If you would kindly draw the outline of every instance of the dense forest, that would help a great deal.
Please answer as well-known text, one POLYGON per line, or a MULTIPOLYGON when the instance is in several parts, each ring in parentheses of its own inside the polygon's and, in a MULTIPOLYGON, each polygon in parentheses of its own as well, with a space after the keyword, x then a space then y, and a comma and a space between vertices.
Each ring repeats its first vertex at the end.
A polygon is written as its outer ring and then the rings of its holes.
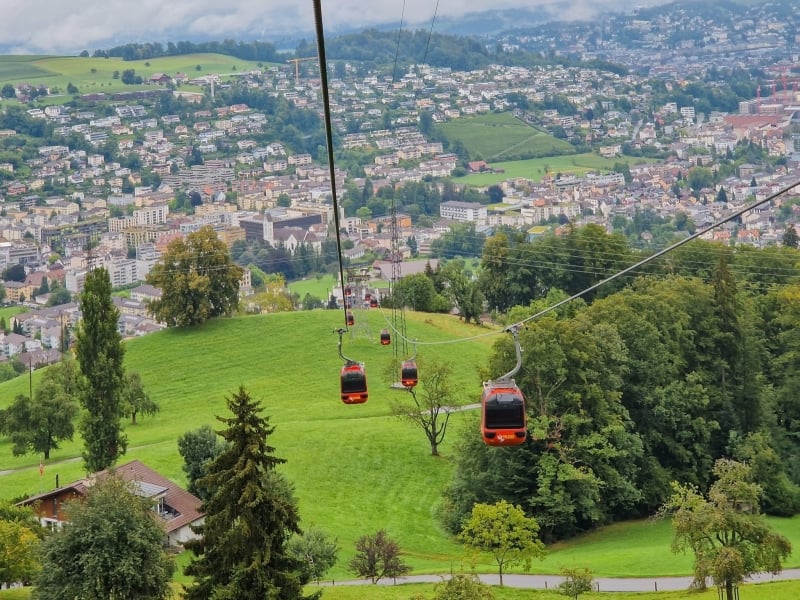
MULTIPOLYGON (((800 312, 800 255, 795 248, 734 248, 697 240, 653 263, 636 277, 623 278, 540 318, 528 322, 520 334, 524 363, 515 378, 527 400, 529 438, 521 448, 489 448, 470 430, 459 444, 456 473, 444 497, 442 521, 454 532, 475 503, 507 499, 538 519, 545 540, 558 540, 614 520, 650 515, 668 498, 672 480, 708 489, 713 462, 722 456, 748 462, 764 490, 763 509, 770 514, 790 515, 800 511, 800 413, 798 363, 800 312)), ((643 255, 627 246, 624 236, 606 234, 602 228, 590 226, 533 242, 500 234, 486 241, 478 285, 501 321, 514 324, 632 264, 643 255)), ((486 376, 505 372, 515 363, 511 336, 498 342, 486 376)))

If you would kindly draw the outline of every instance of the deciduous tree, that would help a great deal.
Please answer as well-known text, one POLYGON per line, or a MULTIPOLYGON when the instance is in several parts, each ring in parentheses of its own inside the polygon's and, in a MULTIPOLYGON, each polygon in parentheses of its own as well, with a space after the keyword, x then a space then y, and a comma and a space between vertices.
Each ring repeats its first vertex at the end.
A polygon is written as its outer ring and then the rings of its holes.
MULTIPOLYGON (((426 362, 420 370, 419 386, 408 389, 410 401, 404 399, 395 401, 392 406, 392 413, 400 418, 413 424, 423 430, 430 445, 432 456, 439 456, 438 449, 446 434, 450 413, 448 408, 455 405, 455 392, 451 386, 450 377, 453 369, 447 363, 426 362)), ((397 369, 392 369, 393 373, 397 373, 397 369)))
POLYGON ((34 394, 33 400, 23 395, 18 395, 12 404, 4 411, 0 411, 0 431, 11 437, 13 445, 12 451, 16 455, 31 453, 42 453, 45 459, 49 459, 51 450, 58 449, 60 440, 72 440, 74 433, 74 420, 78 413, 79 381, 80 374, 74 361, 67 359, 48 368, 34 394))
POLYGON ((233 263, 227 248, 211 227, 203 227, 198 231, 190 234, 184 239, 177 239, 170 243, 161 260, 147 276, 147 282, 163 290, 161 298, 150 303, 149 310, 156 318, 170 326, 188 326, 202 323, 211 318, 231 314, 238 306, 239 283, 243 274, 242 268, 233 263))
POLYGON ((465 265, 462 259, 447 261, 445 266, 439 269, 437 274, 444 287, 444 294, 459 311, 459 316, 468 324, 472 319, 476 324, 480 324, 480 316, 484 308, 485 298, 477 281, 469 278, 465 272, 465 265))
POLYGON ((288 553, 299 561, 304 579, 319 582, 328 570, 335 564, 339 549, 337 542, 319 527, 310 527, 301 534, 293 536, 289 541, 287 548, 288 553))
POLYGON ((535 519, 527 516, 521 508, 510 504, 503 499, 493 504, 476 504, 473 508, 470 518, 465 522, 458 537, 469 547, 479 551, 491 552, 498 566, 500 585, 503 586, 503 573, 506 568, 519 563, 529 564, 532 558, 544 558, 545 550, 544 545, 538 537, 539 527, 535 519))
POLYGON ((4 585, 10 586, 15 583, 30 583, 40 569, 39 554, 40 539, 32 528, 20 521, 0 519, 0 587, 4 585))
POLYGON ((85 446, 84 459, 87 471, 99 471, 111 466, 126 451, 127 441, 121 427, 124 368, 123 364, 124 348, 117 327, 119 312, 111 300, 111 282, 106 268, 98 268, 88 272, 80 300, 82 318, 77 333, 75 347, 80 369, 85 378, 86 384, 80 398, 86 411, 80 427, 85 446))
POLYGON ((183 468, 188 480, 187 490, 202 500, 208 500, 211 496, 211 490, 199 484, 199 480, 206 475, 206 467, 220 454, 226 449, 227 445, 214 431, 209 425, 204 425, 195 430, 188 431, 178 438, 178 450, 184 461, 183 468))
POLYGON ((149 395, 144 389, 141 379, 138 373, 125 374, 124 381, 124 385, 122 397, 122 407, 123 415, 127 417, 130 416, 132 424, 136 425, 136 419, 139 414, 151 416, 156 414, 159 410, 159 406, 149 395))
POLYGON ((68 522, 59 530, 45 540, 42 558, 42 569, 36 580, 32 598, 36 600, 60 600, 64 598, 79 598, 87 600, 160 600, 170 597, 169 585, 174 566, 164 547, 164 529, 157 520, 151 501, 136 494, 129 485, 112 474, 99 480, 92 486, 84 499, 70 503, 67 510, 68 522))
POLYGON ((260 416, 261 404, 251 398, 242 386, 237 392, 226 400, 233 417, 216 417, 227 427, 218 433, 228 444, 227 448, 208 465, 207 474, 197 482, 211 490, 211 497, 201 505, 206 520, 194 530, 201 536, 185 545, 195 556, 185 570, 186 574, 194 577, 194 583, 184 590, 188 600, 206 600, 210 598, 244 600, 255 599, 293 600, 302 597, 302 575, 299 561, 287 553, 286 544, 291 535, 299 532, 297 509, 287 483, 276 475, 275 468, 286 460, 275 457, 269 438, 274 431, 267 417, 260 416))
POLYGON ((448 579, 436 585, 434 600, 493 600, 494 596, 490 586, 481 582, 479 578, 474 574, 457 573, 448 579))
POLYGON ((691 551, 694 555, 694 586, 703 589, 707 578, 711 577, 716 585, 724 587, 727 600, 734 600, 733 587, 750 575, 759 571, 780 572, 783 560, 791 554, 791 544, 786 538, 772 531, 760 512, 761 487, 751 482, 750 466, 728 459, 719 459, 714 465, 714 474, 717 478, 705 498, 696 487, 673 483, 674 493, 662 508, 663 514, 672 514, 673 533, 672 552, 677 553, 691 551))
POLYGON ((405 276, 395 284, 390 300, 391 305, 398 308, 406 307, 412 310, 426 312, 436 312, 438 304, 436 300, 438 296, 435 291, 434 285, 430 278, 421 273, 405 276))
POLYGON ((561 574, 564 579, 559 585, 560 592, 566 596, 578 600, 579 595, 583 593, 591 592, 593 588, 593 578, 591 572, 585 568, 581 569, 575 568, 561 568, 561 574))
POLYGON ((382 578, 394 578, 402 576, 410 571, 410 567, 404 563, 401 557, 401 551, 398 542, 389 537, 385 530, 379 530, 375 534, 362 536, 355 542, 356 552, 349 564, 350 569, 360 577, 368 578, 374 584, 382 578))

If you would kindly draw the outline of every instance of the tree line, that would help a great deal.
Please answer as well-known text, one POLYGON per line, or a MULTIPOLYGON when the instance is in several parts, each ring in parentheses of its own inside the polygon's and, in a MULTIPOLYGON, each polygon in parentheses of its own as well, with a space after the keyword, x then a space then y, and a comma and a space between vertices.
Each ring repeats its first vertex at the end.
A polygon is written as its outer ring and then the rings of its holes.
MULTIPOLYGON (((466 434, 459 447, 456 472, 445 494, 442 521, 455 533, 473 504, 504 499, 537 516, 545 541, 561 539, 611 521, 651 514, 668 499, 672 480, 708 491, 716 459, 725 458, 747 462, 764 493, 761 506, 768 514, 791 515, 800 510, 800 461, 797 351, 800 290, 796 250, 789 248, 733 248, 694 242, 671 254, 667 262, 635 279, 618 280, 537 320, 528 321, 520 335, 524 361, 516 379, 527 400, 530 439, 519 449, 487 448, 473 430, 466 434)), ((486 243, 479 280, 490 306, 498 305, 503 322, 517 322, 607 277, 637 258, 622 240, 588 226, 565 237, 513 243, 499 235, 486 243)), ((511 339, 499 340, 485 377, 504 372, 515 362, 511 339)))
MULTIPOLYGON (((143 60, 167 56, 173 56, 200 53, 210 53, 223 54, 251 61, 276 62, 282 62, 292 55, 285 53, 279 53, 273 44, 268 42, 254 41, 247 42, 230 39, 219 41, 194 42, 190 41, 169 42, 165 45, 160 42, 136 43, 130 43, 103 50, 99 49, 94 51, 93 56, 102 58, 117 57, 127 61, 134 60, 143 60)), ((81 56, 89 56, 88 51, 84 51, 81 56)))
MULTIPOLYGON (((425 29, 393 31, 367 29, 362 31, 335 36, 326 42, 327 57, 336 61, 358 61, 361 74, 380 66, 385 69, 398 65, 403 74, 410 65, 423 63, 460 71, 468 71, 484 67, 492 63, 524 66, 558 64, 565 66, 584 66, 603 69, 622 75, 628 72, 624 66, 597 59, 586 62, 576 57, 556 55, 553 51, 547 55, 525 51, 507 52, 498 45, 491 45, 475 36, 463 36, 431 32, 425 29)), ((190 41, 129 43, 105 49, 97 49, 92 53, 92 57, 118 57, 128 61, 200 53, 212 53, 228 55, 247 61, 281 63, 295 57, 318 56, 315 41, 302 40, 292 52, 279 52, 271 42, 226 39, 222 40, 195 42, 190 41)), ((80 56, 89 56, 89 50, 84 50, 80 56)))

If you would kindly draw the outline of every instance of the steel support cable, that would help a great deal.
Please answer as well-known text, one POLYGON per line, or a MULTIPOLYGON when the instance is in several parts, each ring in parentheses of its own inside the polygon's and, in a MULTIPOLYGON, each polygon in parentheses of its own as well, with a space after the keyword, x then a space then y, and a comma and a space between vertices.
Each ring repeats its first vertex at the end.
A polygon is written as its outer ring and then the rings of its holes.
POLYGON ((336 187, 330 104, 326 55, 325 50, 321 0, 313 0, 316 32, 320 71, 320 83, 322 92, 325 132, 334 217, 334 223, 336 231, 336 240, 340 282, 342 291, 344 327, 347 331, 347 301, 345 297, 345 285, 340 226, 339 208, 336 187))
POLYGON ((434 13, 432 19, 428 37, 427 40, 423 57, 422 64, 426 63, 427 56, 433 31, 436 18, 438 12, 439 0, 436 0, 436 3, 434 13))
POLYGON ((682 239, 594 284, 581 291, 553 304, 542 310, 509 326, 482 334, 449 340, 434 342, 413 341, 418 345, 442 345, 469 341, 506 332, 509 327, 519 327, 530 321, 541 317, 576 299, 583 297, 602 286, 628 274, 637 269, 692 241, 726 223, 738 218, 757 207, 772 201, 800 185, 800 180, 795 182, 779 190, 767 197, 748 205, 741 209, 682 239))
POLYGON ((395 54, 393 67, 392 80, 392 84, 394 84, 396 80, 397 68, 399 53, 399 49, 404 18, 405 4, 405 0, 403 0, 400 23, 397 36, 395 54))
POLYGON ((716 222, 665 248, 589 287, 542 310, 516 324, 521 325, 555 310, 565 304, 581 297, 612 281, 629 273, 647 264, 705 234, 728 222, 740 217, 747 212, 761 205, 771 201, 788 192, 798 186, 800 182, 795 182, 779 190, 773 194, 761 200, 747 206, 716 222))

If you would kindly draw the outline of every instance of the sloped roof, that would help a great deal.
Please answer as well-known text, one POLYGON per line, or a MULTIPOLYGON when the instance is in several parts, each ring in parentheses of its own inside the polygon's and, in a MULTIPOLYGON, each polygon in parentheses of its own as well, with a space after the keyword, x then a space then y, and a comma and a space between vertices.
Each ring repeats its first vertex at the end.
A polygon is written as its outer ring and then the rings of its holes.
MULTIPOLYGON (((125 481, 144 483, 161 487, 167 489, 164 498, 164 503, 178 513, 175 518, 165 521, 165 529, 169 533, 197 520, 203 515, 199 511, 201 500, 161 475, 138 460, 135 460, 115 468, 115 473, 125 481)), ((96 475, 100 477, 107 475, 110 471, 103 471, 96 475)))
POLYGON ((161 475, 138 460, 134 460, 112 469, 105 470, 57 489, 30 497, 18 504, 28 505, 59 495, 66 491, 73 490, 78 496, 85 496, 88 490, 96 479, 100 479, 114 473, 124 481, 133 483, 137 491, 146 497, 150 497, 163 495, 165 505, 172 509, 174 515, 169 518, 162 518, 162 522, 167 533, 171 533, 199 519, 203 516, 199 509, 201 504, 201 500, 161 475))

